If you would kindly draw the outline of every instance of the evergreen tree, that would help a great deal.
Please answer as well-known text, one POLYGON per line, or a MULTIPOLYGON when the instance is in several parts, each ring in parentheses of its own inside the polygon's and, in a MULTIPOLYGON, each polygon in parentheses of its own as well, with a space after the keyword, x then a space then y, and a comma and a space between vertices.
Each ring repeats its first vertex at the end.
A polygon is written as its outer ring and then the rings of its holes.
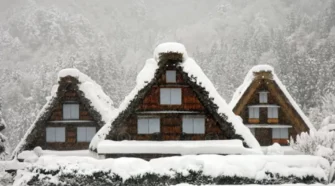
POLYGON ((2 111, 2 100, 0 97, 0 160, 4 160, 6 155, 8 154, 7 144, 6 143, 7 139, 1 132, 6 128, 6 124, 3 118, 2 111))

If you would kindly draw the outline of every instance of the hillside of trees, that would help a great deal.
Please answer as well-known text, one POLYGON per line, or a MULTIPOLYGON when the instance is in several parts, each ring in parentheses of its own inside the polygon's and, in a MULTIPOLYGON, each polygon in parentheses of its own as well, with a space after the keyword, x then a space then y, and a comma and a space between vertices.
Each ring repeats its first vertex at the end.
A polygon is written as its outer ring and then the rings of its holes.
POLYGON ((16 145, 35 118, 38 112, 45 103, 45 97, 49 95, 52 85, 57 83, 57 72, 62 68, 74 67, 89 75, 101 85, 117 106, 135 85, 136 74, 143 66, 146 59, 152 57, 153 50, 157 44, 168 41, 182 42, 186 47, 190 56, 194 57, 228 103, 234 91, 242 82, 248 70, 255 64, 269 64, 275 67, 276 72, 292 95, 317 127, 321 124, 323 118, 335 112, 335 0, 299 0, 295 1, 285 0, 211 0, 187 1, 171 0, 166 1, 148 0, 131 0, 127 1, 117 0, 108 1, 96 0, 61 0, 57 1, 47 0, 1 0, 0 5, 0 95, 2 99, 2 114, 7 125, 5 134, 12 148, 16 145))

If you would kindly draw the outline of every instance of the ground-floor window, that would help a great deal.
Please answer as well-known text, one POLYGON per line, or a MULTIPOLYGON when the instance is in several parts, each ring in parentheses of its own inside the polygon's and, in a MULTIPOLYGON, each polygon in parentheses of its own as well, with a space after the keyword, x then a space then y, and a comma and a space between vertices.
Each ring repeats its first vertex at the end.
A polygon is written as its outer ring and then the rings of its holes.
POLYGON ((156 117, 140 117, 142 118, 138 118, 137 127, 138 134, 146 134, 159 133, 160 131, 160 118, 156 117))
POLYGON ((96 127, 77 127, 77 142, 90 142, 94 135, 95 135, 96 131, 96 127))
POLYGON ((275 139, 287 139, 289 138, 288 129, 289 128, 273 128, 272 131, 272 138, 275 139))
POLYGON ((65 127, 47 127, 46 130, 46 141, 49 142, 65 142, 65 127))
POLYGON ((184 116, 183 118, 182 125, 182 129, 184 133, 191 134, 204 134, 205 132, 205 117, 201 116, 184 116))

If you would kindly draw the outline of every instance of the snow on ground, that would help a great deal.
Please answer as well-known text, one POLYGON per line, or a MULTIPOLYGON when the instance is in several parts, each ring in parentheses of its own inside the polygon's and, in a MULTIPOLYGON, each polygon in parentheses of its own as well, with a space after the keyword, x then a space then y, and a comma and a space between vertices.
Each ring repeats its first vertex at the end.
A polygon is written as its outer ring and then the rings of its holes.
POLYGON ((19 154, 18 155, 18 159, 28 160, 29 162, 29 160, 33 161, 38 159, 38 157, 48 155, 65 156, 91 156, 91 152, 90 154, 89 150, 80 150, 62 151, 44 150, 41 149, 41 150, 37 152, 36 150, 37 148, 33 149, 35 150, 29 150, 23 151, 19 154))
MULTIPOLYGON (((62 169, 61 173, 75 171, 79 174, 91 174, 96 171, 110 171, 119 175, 125 180, 133 176, 142 175, 149 172, 163 175, 174 176, 176 172, 182 173, 187 175, 189 170, 202 171, 204 175, 215 177, 223 175, 230 176, 235 176, 245 177, 258 180, 268 178, 267 172, 277 173, 282 176, 286 176, 293 175, 297 177, 304 177, 308 175, 312 175, 320 179, 328 180, 328 176, 330 171, 330 166, 328 161, 321 157, 302 155, 289 156, 277 155, 268 156, 264 155, 247 155, 249 156, 235 155, 224 156, 216 155, 187 155, 153 159, 149 161, 137 158, 128 158, 108 159, 100 160, 89 157, 80 157, 70 156, 66 157, 48 155, 40 157, 37 162, 30 164, 30 168, 39 168, 45 170, 57 170, 62 169)), ((26 170, 19 170, 17 183, 29 180, 34 174, 26 170)))
MULTIPOLYGON (((308 184, 310 185, 304 184, 282 184, 278 185, 273 185, 276 186, 326 186, 323 184, 308 184)), ((255 184, 251 184, 249 185, 200 185, 203 186, 260 186, 255 184)), ((175 186, 195 186, 195 185, 184 183, 180 183, 182 184, 172 185, 175 186)), ((335 184, 328 184, 328 186, 335 186, 335 184)), ((266 185, 269 186, 273 186, 271 185, 266 185)))
POLYGON ((260 150, 245 148, 241 140, 215 140, 183 141, 126 141, 120 141, 104 140, 98 144, 97 150, 98 154, 179 154, 183 155, 190 154, 263 154, 260 150))
MULTIPOLYGON (((288 146, 281 146, 280 148, 284 155, 304 155, 304 153, 293 149, 292 147, 288 146)), ((269 146, 262 146, 261 148, 264 154, 269 155, 271 154, 268 154, 268 150, 269 146)))
MULTIPOLYGON (((120 105, 118 112, 119 113, 125 110, 128 106, 131 100, 133 100, 140 90, 145 87, 147 83, 151 82, 154 77, 156 70, 159 68, 158 63, 159 58, 159 54, 169 52, 175 52, 183 54, 183 60, 180 64, 184 72, 188 73, 188 76, 193 80, 199 85, 203 87, 209 92, 209 96, 213 98, 213 102, 218 106, 218 113, 227 116, 227 121, 231 122, 237 134, 241 135, 244 139, 246 143, 250 147, 256 149, 260 149, 260 146, 258 142, 247 127, 243 123, 239 116, 236 116, 229 107, 225 100, 219 94, 212 83, 193 59, 188 57, 185 47, 179 43, 164 43, 159 45, 158 45, 154 51, 154 59, 148 59, 144 67, 138 75, 136 81, 137 83, 135 87, 131 92, 120 105)), ((113 127, 112 122, 109 124, 107 124, 101 128, 93 138, 90 144, 90 149, 94 151, 97 147, 98 143, 105 139, 106 136, 113 127)), ((113 121, 117 116, 112 119, 113 121)))
POLYGON ((269 65, 258 65, 251 68, 251 69, 247 74, 245 78, 243 83, 238 87, 234 94, 230 103, 229 102, 229 106, 233 109, 242 97, 246 91, 253 81, 255 76, 254 77, 254 73, 265 71, 263 72, 271 72, 273 76, 273 79, 282 91, 291 104, 301 117, 307 125, 311 131, 315 131, 315 127, 314 126, 295 101, 285 87, 276 74, 273 67, 269 65))

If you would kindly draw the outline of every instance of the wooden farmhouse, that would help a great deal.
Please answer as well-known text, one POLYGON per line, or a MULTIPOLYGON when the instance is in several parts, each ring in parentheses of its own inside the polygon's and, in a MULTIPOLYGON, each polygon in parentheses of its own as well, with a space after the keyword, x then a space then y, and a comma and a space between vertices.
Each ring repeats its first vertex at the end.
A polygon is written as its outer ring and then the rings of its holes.
POLYGON ((105 125, 96 135, 93 139, 90 145, 91 150, 108 157, 118 157, 122 156, 135 157, 140 156, 149 159, 155 157, 165 156, 168 154, 180 154, 177 147, 180 144, 188 145, 201 144, 205 145, 204 140, 224 140, 228 141, 234 139, 241 140, 241 145, 243 148, 258 149, 259 145, 256 140, 250 132, 233 112, 225 101, 219 95, 213 85, 193 59, 188 58, 184 46, 178 43, 166 43, 158 46, 155 51, 155 59, 149 59, 142 70, 138 75, 137 80, 137 84, 130 94, 126 98, 120 106, 118 114, 111 123, 105 125), (158 150, 152 149, 148 152, 150 148, 154 146, 164 147, 168 144, 176 147, 174 152, 163 152, 158 150), (131 149, 121 150, 131 142, 135 147, 131 149), (112 144, 117 145, 117 142, 123 140, 132 140, 125 143, 119 143, 119 147, 107 144, 112 144), (194 141, 187 144, 181 141, 194 141), (134 148, 143 145, 142 149, 134 148))
POLYGON ((260 65, 252 68, 247 75, 242 85, 237 90, 233 96, 230 106, 233 110, 235 114, 239 115, 243 119, 243 123, 247 126, 257 139, 261 146, 265 146, 270 145, 276 142, 282 145, 287 145, 290 138, 291 137, 295 138, 297 134, 315 129, 309 120, 288 92, 285 87, 274 72, 274 70, 271 66, 265 65, 260 65))
POLYGON ((114 110, 112 101, 92 79, 75 69, 65 69, 60 71, 58 77, 58 85, 55 85, 47 102, 38 115, 35 121, 29 128, 19 144, 14 151, 13 156, 24 150, 31 150, 38 146, 39 146, 43 149, 52 150, 76 150, 87 149, 92 138, 95 134, 105 123, 110 122, 110 118, 114 110))

